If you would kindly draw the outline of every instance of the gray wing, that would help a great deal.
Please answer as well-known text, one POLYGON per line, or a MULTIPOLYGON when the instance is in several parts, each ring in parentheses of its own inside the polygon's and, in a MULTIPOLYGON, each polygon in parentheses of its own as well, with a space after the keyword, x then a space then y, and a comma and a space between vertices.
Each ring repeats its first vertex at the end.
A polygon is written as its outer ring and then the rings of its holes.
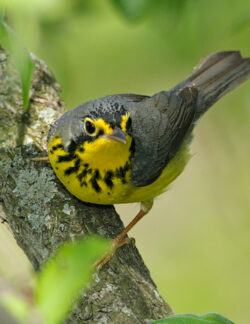
POLYGON ((197 96, 197 89, 192 86, 188 86, 180 91, 168 92, 163 91, 149 98, 144 99, 133 106, 130 111, 132 120, 132 133, 135 143, 135 149, 134 162, 132 174, 132 181, 135 186, 145 186, 151 184, 161 173, 167 164, 175 154, 187 134, 192 126, 195 113, 195 104, 197 96))

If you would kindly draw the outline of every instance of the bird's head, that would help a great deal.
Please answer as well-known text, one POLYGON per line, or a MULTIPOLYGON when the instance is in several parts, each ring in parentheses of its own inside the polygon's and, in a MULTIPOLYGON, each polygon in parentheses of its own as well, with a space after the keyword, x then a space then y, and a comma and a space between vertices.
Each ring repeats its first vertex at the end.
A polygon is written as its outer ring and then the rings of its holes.
POLYGON ((108 159, 111 164, 113 159, 124 160, 128 159, 128 156, 131 149, 132 140, 131 131, 132 124, 130 116, 123 105, 113 102, 102 100, 103 101, 94 100, 94 101, 83 104, 66 113, 55 123, 50 132, 49 138, 58 136, 62 141, 64 148, 64 150, 71 154, 77 153, 87 164, 90 160, 95 167, 100 166, 100 164, 107 164, 108 159))

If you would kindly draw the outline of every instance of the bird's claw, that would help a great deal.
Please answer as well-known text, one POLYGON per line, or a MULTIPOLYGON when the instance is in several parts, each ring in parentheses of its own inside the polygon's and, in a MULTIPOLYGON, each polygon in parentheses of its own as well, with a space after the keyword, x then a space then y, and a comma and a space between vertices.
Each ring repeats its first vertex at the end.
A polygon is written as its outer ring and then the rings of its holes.
POLYGON ((106 263, 110 261, 110 260, 113 256, 118 248, 126 244, 129 244, 131 241, 134 245, 135 244, 135 240, 134 238, 130 238, 126 237, 128 238, 120 239, 116 238, 112 240, 110 246, 109 250, 98 259, 97 260, 93 265, 92 267, 97 269, 97 271, 100 271, 106 263))

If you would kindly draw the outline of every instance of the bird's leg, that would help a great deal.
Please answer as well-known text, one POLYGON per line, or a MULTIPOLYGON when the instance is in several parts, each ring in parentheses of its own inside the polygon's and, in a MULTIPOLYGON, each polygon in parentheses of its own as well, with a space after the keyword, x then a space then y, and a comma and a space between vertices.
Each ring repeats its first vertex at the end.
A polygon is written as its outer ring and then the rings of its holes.
POLYGON ((40 157, 32 158, 31 160, 35 162, 45 162, 49 163, 50 161, 49 162, 49 157, 48 156, 46 157, 40 157))
POLYGON ((109 250, 96 261, 93 265, 93 267, 97 267, 98 270, 101 270, 104 265, 110 260, 115 253, 117 249, 118 248, 126 244, 129 244, 132 240, 132 242, 136 242, 134 238, 123 238, 151 209, 153 204, 153 201, 147 201, 141 203, 141 207, 139 212, 136 216, 125 228, 116 238, 111 241, 111 244, 109 250))

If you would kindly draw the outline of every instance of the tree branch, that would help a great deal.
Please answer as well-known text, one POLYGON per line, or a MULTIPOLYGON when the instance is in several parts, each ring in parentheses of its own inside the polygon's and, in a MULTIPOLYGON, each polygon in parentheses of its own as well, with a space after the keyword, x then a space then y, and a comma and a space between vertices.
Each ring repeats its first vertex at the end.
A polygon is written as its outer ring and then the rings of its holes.
MULTIPOLYGON (((50 126, 63 112, 65 108, 59 97, 60 87, 51 73, 43 62, 34 57, 35 63, 35 70, 32 84, 30 105, 27 111, 23 111, 20 81, 16 71, 6 53, 0 48, 0 76, 1 80, 0 89, 0 218, 7 222, 18 244, 26 254, 36 271, 46 262, 50 255, 65 241, 82 235, 95 234, 111 238, 116 236, 123 230, 123 225, 113 206, 102 206, 85 204, 72 196, 56 178, 50 166, 46 163, 34 163, 31 158, 46 155, 46 137, 50 126)), ((160 296, 136 247, 131 245, 120 247, 113 258, 95 277, 94 283, 81 297, 69 318, 69 323, 145 323, 150 320, 158 319, 172 314, 171 308, 160 296)))

